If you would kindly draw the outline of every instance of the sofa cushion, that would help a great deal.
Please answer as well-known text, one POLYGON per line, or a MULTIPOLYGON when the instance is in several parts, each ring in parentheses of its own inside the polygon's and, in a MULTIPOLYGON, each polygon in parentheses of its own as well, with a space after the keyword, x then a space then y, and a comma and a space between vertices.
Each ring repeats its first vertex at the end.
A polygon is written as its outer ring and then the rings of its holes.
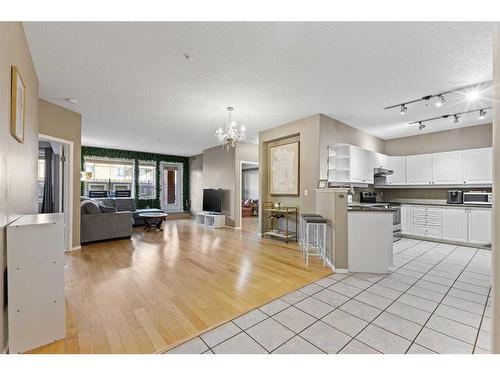
POLYGON ((103 199, 99 199, 98 202, 103 205, 109 207, 111 207, 116 208, 115 203, 115 199, 109 198, 105 198, 103 199))
POLYGON ((99 208, 98 204, 91 200, 85 200, 81 202, 81 214, 93 214, 100 213, 101 211, 99 208))
POLYGON ((101 213, 113 213, 117 212, 116 208, 107 206, 102 204, 99 204, 98 206, 100 210, 101 213))
POLYGON ((128 211, 132 212, 136 211, 135 199, 131 198, 117 198, 115 199, 114 200, 114 205, 118 212, 119 211, 128 211))

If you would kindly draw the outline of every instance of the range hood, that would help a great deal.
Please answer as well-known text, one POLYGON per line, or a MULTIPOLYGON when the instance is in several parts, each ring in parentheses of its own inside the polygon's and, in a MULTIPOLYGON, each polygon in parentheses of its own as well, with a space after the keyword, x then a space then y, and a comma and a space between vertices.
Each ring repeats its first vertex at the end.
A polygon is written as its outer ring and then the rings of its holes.
POLYGON ((391 170, 383 168, 374 168, 374 177, 384 177, 390 175, 391 175, 394 173, 393 170, 391 170))

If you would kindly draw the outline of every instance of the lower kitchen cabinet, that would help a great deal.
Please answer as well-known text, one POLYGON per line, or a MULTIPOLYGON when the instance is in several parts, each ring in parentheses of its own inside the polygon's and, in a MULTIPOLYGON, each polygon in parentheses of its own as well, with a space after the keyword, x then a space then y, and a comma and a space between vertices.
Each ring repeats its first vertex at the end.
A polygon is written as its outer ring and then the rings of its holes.
POLYGON ((445 207, 442 211, 442 239, 450 241, 463 242, 467 242, 468 235, 467 231, 468 225, 468 208, 456 207, 458 208, 450 207, 445 207))
POLYGON ((468 238, 467 242, 469 243, 481 245, 487 245, 491 244, 492 213, 492 210, 489 208, 468 208, 468 238))
POLYGON ((403 204, 401 207, 401 226, 402 234, 432 239, 441 239, 445 241, 450 241, 467 244, 480 245, 491 245, 492 212, 491 208, 471 207, 436 206, 416 205, 411 205, 403 204))

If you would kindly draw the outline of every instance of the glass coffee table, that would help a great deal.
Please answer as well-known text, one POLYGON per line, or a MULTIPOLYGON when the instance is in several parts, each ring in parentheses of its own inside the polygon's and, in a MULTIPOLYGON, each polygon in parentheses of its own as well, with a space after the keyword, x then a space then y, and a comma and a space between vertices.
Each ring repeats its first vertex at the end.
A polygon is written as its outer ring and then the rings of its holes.
POLYGON ((140 213, 139 216, 144 219, 144 229, 148 231, 152 229, 163 231, 162 226, 163 221, 167 218, 168 214, 161 212, 147 212, 145 213, 140 213))

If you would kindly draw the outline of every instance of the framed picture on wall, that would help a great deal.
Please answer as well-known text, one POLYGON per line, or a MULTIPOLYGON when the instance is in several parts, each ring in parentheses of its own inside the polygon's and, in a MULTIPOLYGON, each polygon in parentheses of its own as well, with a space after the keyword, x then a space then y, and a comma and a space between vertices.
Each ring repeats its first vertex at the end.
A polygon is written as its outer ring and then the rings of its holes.
POLYGON ((299 141, 287 144, 270 147, 270 195, 299 195, 299 141))
POLYGON ((11 110, 10 116, 11 134, 18 142, 23 143, 24 141, 25 119, 25 87, 21 76, 16 66, 11 66, 11 110))

